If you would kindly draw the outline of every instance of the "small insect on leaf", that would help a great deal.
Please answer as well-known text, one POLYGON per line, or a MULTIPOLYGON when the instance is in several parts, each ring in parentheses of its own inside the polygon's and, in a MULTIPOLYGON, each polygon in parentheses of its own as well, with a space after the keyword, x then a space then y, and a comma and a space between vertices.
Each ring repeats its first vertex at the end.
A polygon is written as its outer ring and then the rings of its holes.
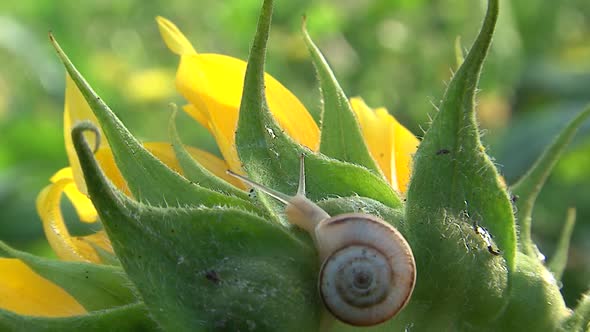
POLYGON ((473 226, 475 233, 479 235, 483 239, 486 244, 489 253, 493 255, 497 256, 501 254, 501 251, 494 245, 491 234, 489 232, 486 228, 479 226, 475 221, 473 225, 473 226))
POLYGON ((450 152, 450 150, 446 149, 441 149, 437 151, 436 154, 437 155, 442 155, 449 154, 450 152))

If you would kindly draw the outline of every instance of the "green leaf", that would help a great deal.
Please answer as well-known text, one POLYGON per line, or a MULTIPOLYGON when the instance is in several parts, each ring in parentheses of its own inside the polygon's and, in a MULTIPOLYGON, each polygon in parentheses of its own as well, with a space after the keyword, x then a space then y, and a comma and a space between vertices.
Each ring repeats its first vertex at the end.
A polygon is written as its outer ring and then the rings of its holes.
POLYGON ((576 218, 576 210, 573 208, 568 209, 566 220, 563 227, 561 235, 554 254, 548 265, 549 270, 551 271, 557 280, 561 280, 564 271, 567 263, 568 253, 570 242, 574 227, 576 218))
MULTIPOLYGON (((272 2, 266 1, 259 20, 257 32, 251 50, 247 68, 236 136, 236 143, 240 159, 251 179, 272 188, 285 193, 295 192, 298 181, 299 155, 305 153, 307 194, 314 201, 330 196, 352 196, 357 195, 374 199, 392 207, 402 206, 398 196, 382 177, 375 174, 360 166, 328 158, 320 154, 314 154, 285 135, 273 118, 267 105, 264 93, 264 66, 266 46, 271 20, 272 2)), ((265 195, 260 195, 260 199, 274 215, 279 220, 284 208, 265 195)))
POLYGON ((154 331, 161 331, 156 325, 148 316, 144 303, 135 303, 128 305, 99 311, 95 311, 82 316, 60 317, 56 318, 52 317, 36 317, 20 315, 6 310, 0 309, 0 330, 4 331, 21 332, 61 332, 94 331, 98 332, 107 331, 139 331, 143 332, 154 331))
POLYGON ((377 174, 383 175, 375 161, 370 154, 362 134, 358 121, 346 95, 340 86, 328 63, 307 32, 304 21, 302 29, 305 42, 311 55, 312 60, 318 76, 323 100, 321 118, 321 129, 320 152, 332 158, 364 166, 377 174))
POLYGON ((203 205, 207 206, 220 205, 229 205, 255 209, 253 205, 249 202, 208 189, 192 183, 169 168, 144 148, 142 144, 133 136, 99 96, 93 90, 64 53, 55 39, 51 37, 52 42, 67 71, 82 93, 98 119, 112 149, 117 166, 123 175, 132 193, 137 200, 160 206, 176 205, 180 206, 187 205, 203 205))
POLYGON ((474 97, 482 67, 490 45, 498 14, 498 0, 490 0, 481 31, 468 54, 449 84, 440 106, 415 155, 413 173, 407 194, 406 219, 410 229, 407 239, 414 252, 418 273, 413 299, 405 310, 407 315, 417 317, 427 315, 431 321, 423 324, 451 324, 455 321, 468 322, 473 326, 484 326, 502 311, 509 289, 508 283, 509 273, 515 269, 516 237, 512 207, 507 193, 502 185, 497 171, 481 143, 474 108, 474 97), (455 287, 445 287, 444 283, 452 283, 455 287))
POLYGON ((88 263, 53 260, 36 256, 13 249, 4 243, 0 241, 0 257, 16 258, 21 260, 39 275, 61 287, 71 295, 88 311, 96 311, 133 303, 137 301, 129 282, 123 270, 118 267, 88 263))
POLYGON ((189 180, 203 187, 214 190, 246 200, 248 199, 248 195, 243 191, 224 181, 220 178, 216 176, 204 167, 196 160, 193 158, 185 148, 177 132, 176 125, 176 119, 177 111, 175 106, 169 121, 169 135, 177 158, 185 176, 189 180))
POLYGON ((84 137, 83 126, 76 126, 73 131, 73 141, 84 172, 89 193, 124 269, 137 288, 153 318, 166 331, 208 330, 226 331, 249 330, 310 331, 318 328, 320 304, 315 285, 318 267, 312 242, 294 235, 281 225, 265 220, 250 212, 228 207, 215 207, 163 208, 148 206, 130 199, 112 187, 101 172, 84 137))
POLYGON ((520 232, 519 241, 520 249, 526 254, 532 257, 537 257, 537 250, 532 240, 531 235, 532 213, 535 201, 551 171, 565 150, 570 141, 572 140, 577 130, 590 115, 590 107, 589 107, 576 116, 556 138, 554 141, 543 153, 527 173, 518 181, 511 188, 513 195, 518 198, 515 203, 517 207, 517 220, 520 232))

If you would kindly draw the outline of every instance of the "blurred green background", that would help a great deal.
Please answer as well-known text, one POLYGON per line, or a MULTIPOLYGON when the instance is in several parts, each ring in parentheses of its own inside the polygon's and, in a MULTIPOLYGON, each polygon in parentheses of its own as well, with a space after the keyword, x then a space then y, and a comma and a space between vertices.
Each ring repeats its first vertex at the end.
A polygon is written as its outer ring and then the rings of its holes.
MULTIPOLYGON (((105 0, 84 2, 69 0, 0 1, 0 238, 19 248, 50 255, 35 208, 35 198, 54 172, 67 164, 63 142, 62 124, 64 73, 48 41, 47 32, 52 31, 83 74, 135 134, 143 140, 167 140, 168 102, 184 103, 174 90, 173 79, 178 58, 167 50, 160 38, 154 18, 159 14, 172 20, 190 37, 198 51, 221 53, 245 59, 254 32, 260 0, 176 1, 105 0)), ((317 119, 320 103, 315 74, 299 32, 302 14, 307 15, 310 33, 329 60, 348 96, 362 95, 370 106, 385 106, 405 125, 420 137, 441 97, 455 64, 454 41, 460 35, 463 47, 468 48, 479 28, 484 8, 483 1, 435 0, 331 0, 301 1, 277 0, 269 51, 267 70, 298 95, 317 119)), ((557 132, 590 101, 590 2, 583 0, 550 1, 542 0, 504 1, 497 33, 483 77, 479 97, 479 118, 485 131, 484 140, 507 182, 512 183, 525 171, 557 132)), ((534 236, 542 251, 550 258, 568 207, 577 206, 579 216, 562 289, 570 306, 587 286, 590 265, 590 124, 586 124, 556 169, 538 201, 534 217, 534 236)), ((183 138, 190 143, 217 153, 211 137, 193 121, 180 121, 183 138)), ((73 233, 89 231, 77 223, 70 206, 64 201, 64 208, 73 233)))

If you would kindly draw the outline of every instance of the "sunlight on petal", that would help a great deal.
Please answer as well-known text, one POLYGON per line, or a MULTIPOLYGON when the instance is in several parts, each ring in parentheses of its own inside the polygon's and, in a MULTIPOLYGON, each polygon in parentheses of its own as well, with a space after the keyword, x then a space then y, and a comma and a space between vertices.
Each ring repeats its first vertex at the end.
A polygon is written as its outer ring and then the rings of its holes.
POLYGON ((61 196, 67 185, 73 183, 73 179, 61 179, 43 189, 39 194, 37 198, 37 211, 42 221, 45 234, 48 241, 57 256, 64 260, 74 261, 101 262, 94 249, 86 243, 80 242, 74 242, 65 224, 60 206, 61 196))
POLYGON ((0 308, 24 315, 54 317, 62 317, 78 315, 84 315, 86 311, 70 294, 46 279, 37 274, 19 259, 0 258, 0 298, 0 308))

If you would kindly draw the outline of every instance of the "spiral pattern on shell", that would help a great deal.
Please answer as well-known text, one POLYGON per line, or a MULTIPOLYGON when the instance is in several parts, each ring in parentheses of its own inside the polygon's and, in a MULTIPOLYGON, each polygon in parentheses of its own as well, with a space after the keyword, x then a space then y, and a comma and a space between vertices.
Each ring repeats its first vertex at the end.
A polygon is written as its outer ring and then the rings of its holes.
POLYGON ((319 280, 319 289, 326 308, 337 318, 351 325, 364 326, 379 324, 389 319, 402 309, 409 299, 415 283, 415 264, 409 245, 396 229, 375 216, 363 214, 343 214, 323 221, 316 229, 316 239, 320 245, 320 255, 323 260, 319 280))

